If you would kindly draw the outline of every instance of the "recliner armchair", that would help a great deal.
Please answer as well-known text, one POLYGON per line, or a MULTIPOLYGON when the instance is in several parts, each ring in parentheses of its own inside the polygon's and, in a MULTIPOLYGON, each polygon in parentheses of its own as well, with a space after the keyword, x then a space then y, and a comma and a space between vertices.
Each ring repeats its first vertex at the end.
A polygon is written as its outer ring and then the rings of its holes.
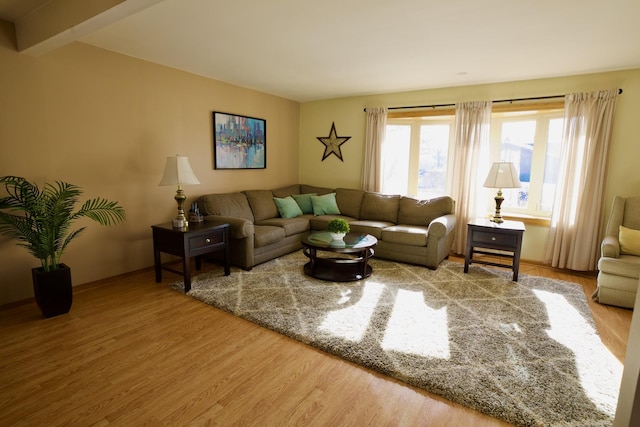
POLYGON ((598 262, 597 288, 592 297, 597 301, 604 304, 629 308, 633 308, 640 278, 640 256, 624 252, 621 248, 619 239, 620 233, 620 225, 633 230, 640 230, 640 197, 634 197, 624 198, 616 195, 613 202, 611 213, 609 217, 603 241, 601 245, 601 257, 598 262))

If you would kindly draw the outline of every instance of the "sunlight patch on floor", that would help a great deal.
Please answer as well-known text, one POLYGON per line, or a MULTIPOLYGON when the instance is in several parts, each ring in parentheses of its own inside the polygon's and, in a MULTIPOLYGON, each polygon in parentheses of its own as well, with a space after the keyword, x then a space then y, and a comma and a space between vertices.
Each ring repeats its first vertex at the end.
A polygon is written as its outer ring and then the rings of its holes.
POLYGON ((394 307, 386 327, 384 338, 382 342, 382 348, 386 351, 390 350, 432 358, 446 359, 450 358, 450 352, 448 328, 448 317, 447 308, 434 309, 425 304, 422 292, 415 292, 404 290, 399 290, 394 303, 394 307))
MULTIPOLYGON (((385 287, 383 284, 374 282, 366 282, 363 287, 362 295, 358 301, 348 307, 328 313, 321 325, 319 329, 350 341, 360 341, 364 335, 370 323, 372 316, 385 287)), ((344 304, 346 295, 343 294, 340 303, 344 304)))
POLYGON ((537 297, 546 305, 550 327, 547 332, 550 337, 570 350, 575 354, 575 364, 584 392, 598 408, 608 411, 615 411, 620 381, 618 380, 613 382, 618 388, 607 387, 612 376, 617 379, 621 379, 623 366, 617 359, 602 343, 595 330, 563 296, 550 292, 539 290, 533 290, 537 297), (599 366, 598 370, 588 369, 589 364, 599 366), (603 359, 606 363, 602 363, 603 359))

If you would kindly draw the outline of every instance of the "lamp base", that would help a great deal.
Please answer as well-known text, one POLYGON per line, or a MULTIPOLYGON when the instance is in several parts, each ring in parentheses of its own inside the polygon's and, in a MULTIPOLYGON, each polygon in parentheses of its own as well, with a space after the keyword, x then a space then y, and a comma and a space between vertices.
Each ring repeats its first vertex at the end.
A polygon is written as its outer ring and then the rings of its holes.
POLYGON ((503 223, 504 221, 501 215, 501 205, 504 200, 501 189, 499 189, 495 198, 494 198, 496 206, 495 212, 494 216, 489 220, 496 223, 503 223))
POLYGON ((188 221, 184 213, 184 201, 187 199, 182 189, 181 185, 178 185, 178 189, 174 198, 176 200, 178 208, 178 214, 176 218, 173 222, 175 228, 183 228, 188 226, 188 221))

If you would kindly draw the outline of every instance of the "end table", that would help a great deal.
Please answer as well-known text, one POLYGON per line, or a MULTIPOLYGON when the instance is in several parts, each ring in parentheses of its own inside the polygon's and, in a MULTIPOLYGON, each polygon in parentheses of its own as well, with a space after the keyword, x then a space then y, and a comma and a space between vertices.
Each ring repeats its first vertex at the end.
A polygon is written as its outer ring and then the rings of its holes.
POLYGON ((210 224, 206 222, 191 222, 187 227, 179 228, 174 228, 171 222, 152 226, 154 258, 155 278, 158 284, 162 279, 162 269, 184 275, 185 293, 191 289, 191 281, 190 258, 195 256, 196 269, 201 270, 201 255, 223 250, 223 259, 225 276, 230 274, 229 252, 229 224, 210 224), (161 264, 161 252, 181 257, 183 270, 179 271, 161 264))
POLYGON ((519 267, 523 232, 525 231, 525 226, 523 222, 517 221, 505 221, 502 223, 496 223, 484 218, 478 218, 468 223, 466 250, 464 272, 468 273, 469 264, 476 263, 513 269, 513 282, 518 280, 519 267), (511 264, 506 264, 473 259, 474 253, 488 255, 503 258, 507 258, 512 260, 511 264), (489 249, 502 252, 492 252, 481 249, 489 249), (508 251, 510 254, 503 253, 508 251))

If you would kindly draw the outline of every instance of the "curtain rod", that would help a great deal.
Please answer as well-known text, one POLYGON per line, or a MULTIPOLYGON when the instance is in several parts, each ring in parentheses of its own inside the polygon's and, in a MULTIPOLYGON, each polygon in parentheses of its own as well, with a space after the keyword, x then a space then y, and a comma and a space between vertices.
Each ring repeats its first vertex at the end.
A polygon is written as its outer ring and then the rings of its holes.
MULTIPOLYGON (((539 100, 560 98, 564 98, 566 95, 555 95, 551 96, 532 97, 524 98, 520 98, 497 100, 491 102, 493 103, 498 103, 520 101, 526 101, 539 100)), ((449 104, 442 104, 426 105, 412 106, 388 107, 388 110, 403 109, 431 108, 450 107, 455 107, 456 103, 451 103, 449 104)), ((622 94, 623 90, 618 88, 618 94, 622 94)), ((364 110, 366 113, 366 108, 364 110)))

